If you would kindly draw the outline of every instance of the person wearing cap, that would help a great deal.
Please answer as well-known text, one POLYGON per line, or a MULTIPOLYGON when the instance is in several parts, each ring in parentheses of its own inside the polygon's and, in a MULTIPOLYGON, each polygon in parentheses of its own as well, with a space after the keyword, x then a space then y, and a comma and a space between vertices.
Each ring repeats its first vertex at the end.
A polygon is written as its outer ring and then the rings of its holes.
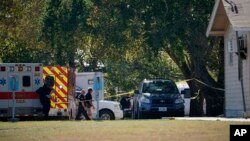
POLYGON ((76 116, 76 120, 80 120, 81 113, 82 114, 83 114, 86 120, 90 120, 89 116, 87 115, 85 103, 84 104, 85 96, 85 92, 82 88, 81 93, 77 98, 79 99, 78 112, 76 116))
POLYGON ((91 109, 93 108, 94 110, 95 108, 92 101, 93 99, 92 100, 92 95, 93 91, 92 88, 88 88, 88 92, 85 96, 85 100, 86 110, 88 114, 89 118, 93 119, 92 118, 92 116, 93 114, 91 109))

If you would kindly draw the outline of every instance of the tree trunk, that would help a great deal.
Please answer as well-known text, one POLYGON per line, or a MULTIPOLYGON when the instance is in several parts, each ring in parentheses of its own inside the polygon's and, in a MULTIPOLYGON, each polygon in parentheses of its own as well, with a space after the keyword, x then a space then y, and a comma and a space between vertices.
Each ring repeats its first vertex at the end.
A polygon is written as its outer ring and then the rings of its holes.
POLYGON ((68 82, 69 83, 68 88, 68 101, 69 105, 68 110, 70 111, 69 115, 69 119, 75 119, 76 111, 75 107, 77 107, 73 105, 75 105, 75 69, 74 56, 73 54, 69 54, 68 57, 69 67, 68 82))
MULTIPOLYGON (((190 88, 191 96, 196 98, 191 100, 190 112, 190 116, 202 116, 206 113, 207 116, 215 116, 223 113, 224 98, 223 91, 212 89, 212 87, 217 88, 222 88, 223 80, 223 75, 224 63, 221 63, 220 68, 220 70, 217 83, 213 78, 212 78, 210 74, 209 74, 204 62, 205 62, 203 53, 201 52, 204 52, 203 46, 197 46, 196 48, 194 47, 188 47, 188 50, 191 55, 189 56, 190 58, 189 62, 184 62, 180 63, 180 61, 176 55, 172 53, 171 52, 170 50, 166 50, 175 63, 176 63, 181 70, 185 78, 186 79, 191 80, 187 82, 190 88), (206 109, 203 110, 204 103, 204 97, 206 101, 206 109)), ((223 50, 221 50, 219 55, 223 54, 223 50)), ((225 58, 220 58, 223 59, 225 58)))

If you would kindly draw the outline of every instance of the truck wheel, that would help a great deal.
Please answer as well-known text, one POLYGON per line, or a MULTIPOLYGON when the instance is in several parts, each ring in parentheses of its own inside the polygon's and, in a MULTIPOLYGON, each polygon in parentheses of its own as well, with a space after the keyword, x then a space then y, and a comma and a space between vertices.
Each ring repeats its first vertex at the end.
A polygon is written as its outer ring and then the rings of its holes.
POLYGON ((182 110, 176 113, 178 114, 175 116, 180 117, 184 117, 185 116, 184 111, 185 110, 182 110))
POLYGON ((103 120, 115 120, 115 118, 112 112, 108 110, 102 110, 100 113, 100 118, 103 120))

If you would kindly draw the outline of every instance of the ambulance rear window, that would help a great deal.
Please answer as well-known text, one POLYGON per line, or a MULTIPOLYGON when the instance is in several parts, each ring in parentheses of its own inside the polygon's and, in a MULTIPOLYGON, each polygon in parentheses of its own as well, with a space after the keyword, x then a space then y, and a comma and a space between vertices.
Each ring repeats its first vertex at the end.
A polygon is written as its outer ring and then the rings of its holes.
POLYGON ((30 87, 31 85, 31 80, 30 76, 23 76, 23 80, 22 78, 23 83, 23 87, 30 87))

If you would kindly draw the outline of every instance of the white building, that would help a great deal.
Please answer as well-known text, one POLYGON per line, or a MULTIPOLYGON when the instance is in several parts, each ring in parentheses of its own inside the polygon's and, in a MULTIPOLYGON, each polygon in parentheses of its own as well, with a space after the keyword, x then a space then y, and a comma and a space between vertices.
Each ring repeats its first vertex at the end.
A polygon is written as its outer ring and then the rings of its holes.
POLYGON ((249 117, 250 109, 250 0, 228 0, 216 0, 214 7, 207 30, 206 35, 209 36, 222 36, 224 37, 225 65, 224 63, 225 69, 225 113, 224 111, 226 117, 240 117, 248 115, 249 117), (240 51, 240 56, 237 55, 240 51))

